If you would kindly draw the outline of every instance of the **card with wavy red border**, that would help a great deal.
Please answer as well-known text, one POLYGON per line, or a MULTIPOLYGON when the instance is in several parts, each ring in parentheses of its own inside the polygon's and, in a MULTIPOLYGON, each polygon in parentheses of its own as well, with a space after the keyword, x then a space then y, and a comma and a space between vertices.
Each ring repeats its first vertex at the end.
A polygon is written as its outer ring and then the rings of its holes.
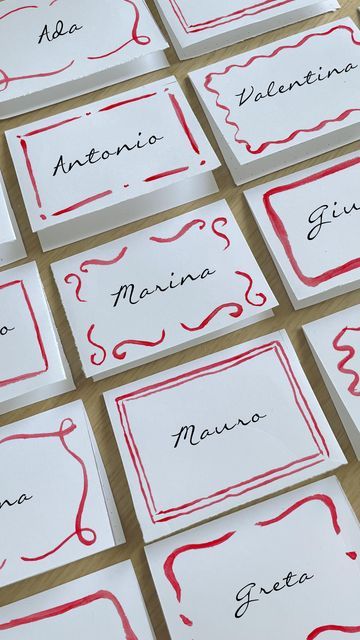
POLYGON ((240 505, 265 496, 340 466, 346 461, 310 386, 286 332, 280 331, 211 355, 105 393, 105 400, 126 473, 134 504, 145 541, 151 541, 240 505))
POLYGON ((360 632, 358 598, 360 583, 360 535, 359 524, 337 479, 332 477, 273 499, 147 547, 146 553, 171 636, 172 640, 206 640, 210 638, 268 640, 338 640, 358 636, 360 632))

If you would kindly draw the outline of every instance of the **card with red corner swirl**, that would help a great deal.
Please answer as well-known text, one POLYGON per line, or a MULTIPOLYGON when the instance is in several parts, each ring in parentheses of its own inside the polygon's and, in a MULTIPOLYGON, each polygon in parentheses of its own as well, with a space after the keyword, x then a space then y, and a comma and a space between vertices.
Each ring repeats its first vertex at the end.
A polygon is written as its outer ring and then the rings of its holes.
POLYGON ((105 393, 104 397, 124 466, 138 519, 146 543, 231 509, 339 467, 346 461, 310 386, 286 332, 279 331, 105 393))
POLYGON ((147 557, 172 640, 206 640, 213 638, 264 640, 343 640, 350 634, 360 634, 358 599, 360 584, 360 536, 359 523, 337 479, 331 477, 153 544, 146 548, 147 557), (341 593, 338 585, 341 575, 341 593))
POLYGON ((144 0, 83 0, 68 3, 63 0, 38 0, 36 5, 24 2, 17 6, 12 2, 2 2, 0 14, 0 40, 2 44, 0 63, 0 118, 6 118, 64 100, 168 66, 164 51, 168 46, 144 0))
POLYGON ((44 250, 70 243, 200 198, 218 191, 212 171, 219 166, 219 162, 176 79, 172 76, 127 92, 5 132, 32 228, 37 233, 44 250))
POLYGON ((338 9, 340 4, 335 0, 318 1, 314 0, 265 0, 265 2, 249 2, 245 0, 229 0, 224 4, 216 0, 154 0, 179 58, 185 59, 204 54, 235 43, 310 17, 338 9))
POLYGON ((259 48, 219 62, 188 74, 191 80, 213 130, 226 162, 236 184, 241 184, 357 140, 360 135, 360 36, 358 28, 349 17, 338 21, 313 28, 259 48))
POLYGON ((339 414, 355 452, 360 460, 360 304, 347 309, 304 325, 303 330, 328 390, 339 414))
POLYGON ((77 401, 8 425, 0 428, 0 516, 2 535, 0 566, 0 583, 1 587, 97 553, 125 541, 110 487, 90 423, 82 401, 77 401))
POLYGON ((26 252, 17 223, 5 186, 2 176, 0 171, 0 268, 26 257, 26 252))
POLYGON ((70 391, 75 388, 72 377, 51 312, 36 264, 33 262, 0 272, 0 415, 21 407, 70 391))
POLYGON ((128 560, 12 604, 0 608, 0 637, 4 640, 57 640, 80 638, 90 640, 97 640, 102 637, 108 640, 155 640, 148 614, 131 561, 128 560))
POLYGON ((298 309, 356 289, 360 286, 360 255, 358 239, 360 235, 360 201, 357 185, 360 179, 360 154, 355 152, 243 192, 246 198, 280 275, 294 308, 298 309))
POLYGON ((99 379, 238 329, 273 315, 272 310, 277 303, 227 203, 223 200, 52 264, 52 268, 55 278, 86 376, 99 379))

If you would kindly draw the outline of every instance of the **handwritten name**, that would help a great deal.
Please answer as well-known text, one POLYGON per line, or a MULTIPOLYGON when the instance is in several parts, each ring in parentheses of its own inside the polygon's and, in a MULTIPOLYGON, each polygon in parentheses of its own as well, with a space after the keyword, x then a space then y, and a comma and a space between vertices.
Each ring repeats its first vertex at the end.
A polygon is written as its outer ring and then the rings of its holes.
POLYGON ((48 42, 52 42, 58 38, 62 36, 71 35, 78 31, 84 27, 82 25, 78 26, 77 24, 73 24, 67 29, 66 29, 62 20, 58 20, 54 29, 52 31, 46 23, 41 33, 38 38, 38 44, 41 44, 44 39, 48 42))
POLYGON ((319 234, 325 225, 333 223, 337 219, 345 215, 346 216, 350 214, 360 212, 360 205, 354 202, 350 205, 340 205, 340 207, 336 201, 331 205, 324 203, 312 211, 308 218, 309 225, 313 225, 307 235, 308 240, 314 240, 319 234))
POLYGON ((6 506, 7 507, 12 507, 16 505, 20 505, 27 501, 31 500, 34 496, 28 496, 25 494, 21 494, 20 497, 13 501, 6 499, 2 501, 0 499, 0 509, 1 509, 6 506))
POLYGON ((180 430, 176 434, 172 434, 171 437, 175 438, 174 448, 177 448, 180 442, 188 442, 190 445, 195 446, 199 444, 206 439, 215 435, 220 435, 233 430, 239 427, 246 427, 251 424, 255 424, 267 417, 266 414, 262 415, 255 412, 249 420, 246 420, 239 418, 233 425, 226 423, 220 427, 217 426, 211 430, 206 428, 200 431, 193 424, 191 425, 182 426, 180 430))
POLYGON ((0 336, 4 336, 8 334, 10 332, 15 330, 15 327, 11 327, 3 326, 4 327, 0 327, 0 336))
POLYGON ((145 288, 136 292, 134 283, 122 284, 117 292, 111 294, 111 296, 115 298, 113 308, 116 308, 120 301, 123 300, 128 302, 132 305, 136 305, 147 297, 152 295, 155 293, 163 293, 183 286, 187 283, 205 279, 215 274, 216 270, 211 271, 210 269, 206 268, 201 273, 193 275, 189 273, 185 276, 180 277, 180 279, 175 278, 175 273, 171 272, 170 282, 163 285, 157 284, 150 288, 145 288))
POLYGON ((293 91, 296 88, 301 88, 309 86, 319 82, 327 81, 333 77, 348 73, 356 69, 359 66, 350 62, 345 67, 338 69, 336 66, 323 73, 323 67, 320 66, 318 73, 310 70, 304 76, 299 79, 296 79, 286 84, 277 84, 273 79, 268 85, 266 89, 261 91, 256 91, 254 86, 244 87, 241 92, 235 95, 239 98, 238 106, 241 107, 250 100, 250 99, 256 103, 264 99, 271 98, 293 91))
POLYGON ((118 157, 125 152, 131 152, 135 150, 141 150, 148 146, 153 146, 165 138, 161 136, 152 135, 142 142, 142 132, 139 132, 137 142, 125 143, 112 150, 106 149, 102 151, 96 150, 93 146, 88 153, 84 154, 83 159, 77 159, 70 161, 65 161, 63 154, 61 154, 53 170, 53 177, 55 177, 59 171, 65 174, 69 173, 76 167, 83 167, 87 165, 93 165, 101 161, 105 161, 112 157, 118 157))
POLYGON ((279 581, 275 582, 271 588, 260 587, 254 582, 249 583, 240 589, 236 595, 236 600, 240 605, 235 612, 235 618, 240 619, 245 615, 252 604, 260 601, 262 595, 269 596, 286 589, 305 584, 308 581, 313 579, 315 575, 309 575, 306 573, 302 573, 298 578, 298 574, 294 573, 291 570, 287 575, 279 581))

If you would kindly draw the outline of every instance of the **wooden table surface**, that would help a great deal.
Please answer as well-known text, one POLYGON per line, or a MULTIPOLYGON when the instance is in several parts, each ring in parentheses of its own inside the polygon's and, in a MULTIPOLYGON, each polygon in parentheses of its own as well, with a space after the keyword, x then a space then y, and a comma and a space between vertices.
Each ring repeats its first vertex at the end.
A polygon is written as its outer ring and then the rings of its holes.
MULTIPOLYGON (((319 401, 349 462, 337 474, 356 513, 360 518, 360 468, 345 432, 306 343, 301 327, 305 323, 343 309, 360 302, 360 292, 356 291, 299 311, 294 311, 242 194, 242 188, 236 187, 225 164, 214 173, 221 193, 188 205, 44 254, 37 238, 31 231, 14 170, 3 132, 10 128, 17 127, 86 103, 111 96, 173 74, 177 77, 204 129, 220 158, 222 157, 208 124, 187 78, 188 72, 235 54, 243 52, 324 23, 347 16, 358 22, 356 0, 346 0, 339 11, 293 25, 204 56, 179 63, 173 48, 168 49, 169 68, 116 85, 52 106, 0 122, 0 165, 17 219, 21 229, 29 260, 36 260, 61 339, 74 376, 76 390, 67 394, 8 414, 0 418, 0 427, 4 425, 49 409, 59 404, 82 399, 88 412, 112 486, 124 529, 127 543, 121 546, 0 590, 0 606, 12 602, 77 578, 126 559, 132 560, 158 640, 168 640, 169 636, 145 557, 141 533, 136 518, 121 461, 101 394, 105 391, 194 359, 283 328, 287 330, 319 401), (95 383, 84 378, 71 334, 50 270, 50 263, 114 239, 221 198, 226 198, 252 250, 279 302, 274 317, 226 336, 95 383)), ((276 177, 322 162, 359 148, 359 142, 277 173, 276 177)), ((275 174, 246 185, 251 186, 273 179, 275 174)), ((149 6, 161 27, 159 16, 151 0, 149 6)))

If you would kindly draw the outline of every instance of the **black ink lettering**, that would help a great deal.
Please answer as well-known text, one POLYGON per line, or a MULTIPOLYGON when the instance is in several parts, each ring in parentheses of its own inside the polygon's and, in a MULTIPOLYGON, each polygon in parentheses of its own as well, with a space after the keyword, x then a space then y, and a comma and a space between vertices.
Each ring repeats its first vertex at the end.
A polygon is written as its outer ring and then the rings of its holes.
POLYGON ((181 442, 189 442, 190 445, 195 446, 199 444, 206 439, 214 435, 221 435, 227 431, 231 431, 239 426, 246 427, 252 423, 255 424, 260 420, 266 418, 266 414, 254 413, 252 417, 248 420, 244 420, 240 418, 233 424, 226 423, 220 427, 216 426, 215 429, 211 430, 207 428, 201 430, 199 435, 196 434, 196 425, 185 425, 181 427, 179 431, 171 436, 176 439, 174 445, 175 450, 181 442), (188 438, 189 433, 190 437, 188 438))
POLYGON ((71 35, 83 28, 83 25, 79 26, 76 24, 72 24, 69 29, 66 29, 62 20, 58 20, 54 30, 49 29, 48 25, 46 23, 38 39, 38 44, 41 44, 44 39, 48 42, 51 42, 55 40, 60 36, 71 35))

